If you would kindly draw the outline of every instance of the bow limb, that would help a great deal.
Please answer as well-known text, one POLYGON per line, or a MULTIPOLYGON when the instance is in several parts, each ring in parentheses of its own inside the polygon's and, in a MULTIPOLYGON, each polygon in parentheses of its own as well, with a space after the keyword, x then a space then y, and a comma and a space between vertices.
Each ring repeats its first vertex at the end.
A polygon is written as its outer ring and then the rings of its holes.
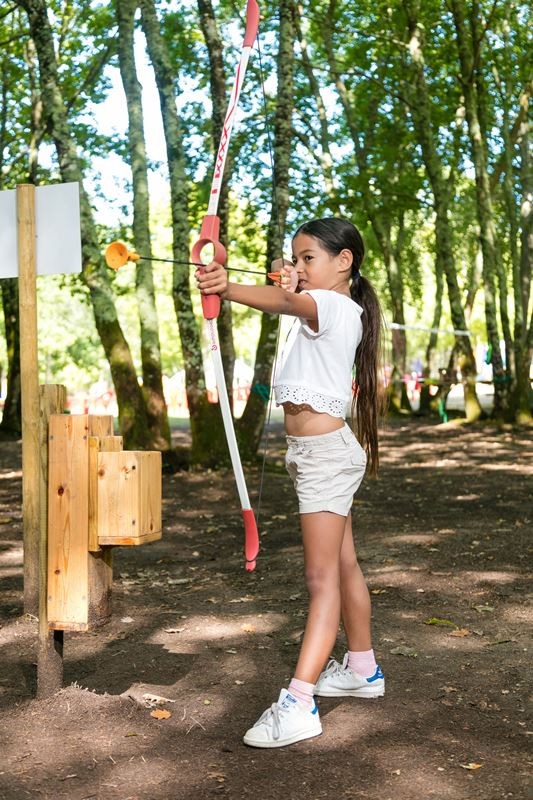
MULTIPOLYGON (((199 237, 192 249, 191 258, 192 262, 201 263, 201 251, 208 245, 213 246, 213 260, 222 265, 226 262, 226 251, 219 239, 220 220, 217 214, 220 192, 235 114, 249 58, 257 33, 259 22, 259 8, 256 0, 248 0, 247 5, 245 34, 239 63, 222 130, 220 142, 216 158, 207 213, 203 219, 199 237)), ((204 317, 207 321, 211 347, 211 351, 224 427, 240 501, 245 530, 245 566, 248 571, 255 569, 259 547, 259 538, 255 516, 250 503, 237 443, 222 363, 216 321, 220 311, 220 297, 216 295, 202 295, 202 307, 204 317)))

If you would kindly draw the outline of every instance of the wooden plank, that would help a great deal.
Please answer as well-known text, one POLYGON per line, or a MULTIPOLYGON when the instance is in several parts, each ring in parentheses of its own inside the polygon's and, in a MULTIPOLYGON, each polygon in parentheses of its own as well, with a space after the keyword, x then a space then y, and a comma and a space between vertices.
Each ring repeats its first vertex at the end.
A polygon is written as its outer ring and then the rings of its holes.
POLYGON ((139 501, 139 536, 146 537, 158 532, 161 537, 162 523, 162 456, 160 451, 150 451, 141 453, 141 466, 139 501))
POLYGON ((98 540, 98 452, 116 452, 122 450, 122 437, 118 436, 89 436, 89 521, 89 544, 88 546, 89 552, 100 552, 100 546, 98 540))
POLYGON ((62 630, 51 634, 48 624, 47 586, 48 576, 48 427, 51 414, 61 414, 66 407, 67 397, 66 387, 61 385, 46 385, 40 387, 40 420, 39 433, 40 455, 40 528, 39 553, 39 640, 37 674, 37 698, 49 697, 62 688, 63 676, 63 637, 62 630))
POLYGON ((100 438, 113 436, 113 415, 94 415, 88 415, 89 435, 92 436, 96 436, 100 438))
POLYGON ((114 453, 99 452, 98 457, 98 540, 100 544, 139 544, 161 538, 161 453, 154 451, 123 451, 114 453))
POLYGON ((69 630, 71 625, 86 625, 88 621, 88 461, 88 415, 51 415, 49 423, 49 441, 48 580, 48 611, 50 627, 69 630))
POLYGON ((40 465, 39 426, 39 389, 38 364, 36 276, 35 186, 27 184, 16 186, 17 214, 17 235, 19 282, 20 359, 22 428, 22 465, 24 568, 24 612, 37 616, 39 607, 39 542, 40 520, 39 497, 40 465))

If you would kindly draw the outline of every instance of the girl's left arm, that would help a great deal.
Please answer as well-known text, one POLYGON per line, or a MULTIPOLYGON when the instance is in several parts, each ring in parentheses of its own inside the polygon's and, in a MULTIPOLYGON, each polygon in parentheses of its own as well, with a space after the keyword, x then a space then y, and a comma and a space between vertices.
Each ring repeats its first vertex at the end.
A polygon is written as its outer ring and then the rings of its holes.
POLYGON ((310 321, 318 321, 317 305, 310 295, 290 292, 275 286, 261 286, 232 283, 227 280, 227 274, 225 269, 215 262, 210 262, 202 273, 197 272, 196 277, 201 294, 219 294, 224 298, 267 313, 276 314, 283 314, 300 317, 310 321))

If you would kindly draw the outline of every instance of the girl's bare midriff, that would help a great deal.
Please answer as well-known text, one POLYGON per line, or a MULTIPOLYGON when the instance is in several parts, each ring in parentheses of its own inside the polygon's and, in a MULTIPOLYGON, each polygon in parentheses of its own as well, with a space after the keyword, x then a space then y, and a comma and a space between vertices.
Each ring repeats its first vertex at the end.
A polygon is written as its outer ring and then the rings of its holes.
POLYGON ((283 404, 285 416, 285 428, 287 435, 294 436, 309 436, 327 434, 343 427, 345 423, 343 419, 329 415, 330 414, 315 411, 312 407, 306 404, 296 404, 288 402, 283 404))

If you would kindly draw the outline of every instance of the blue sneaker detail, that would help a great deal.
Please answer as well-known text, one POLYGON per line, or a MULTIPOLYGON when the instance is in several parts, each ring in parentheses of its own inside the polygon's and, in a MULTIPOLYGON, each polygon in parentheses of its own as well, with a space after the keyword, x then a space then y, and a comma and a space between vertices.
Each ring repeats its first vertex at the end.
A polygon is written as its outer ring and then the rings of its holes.
POLYGON ((377 680, 383 680, 384 678, 383 672, 382 671, 378 664, 376 671, 374 675, 366 679, 368 683, 371 683, 377 680))

